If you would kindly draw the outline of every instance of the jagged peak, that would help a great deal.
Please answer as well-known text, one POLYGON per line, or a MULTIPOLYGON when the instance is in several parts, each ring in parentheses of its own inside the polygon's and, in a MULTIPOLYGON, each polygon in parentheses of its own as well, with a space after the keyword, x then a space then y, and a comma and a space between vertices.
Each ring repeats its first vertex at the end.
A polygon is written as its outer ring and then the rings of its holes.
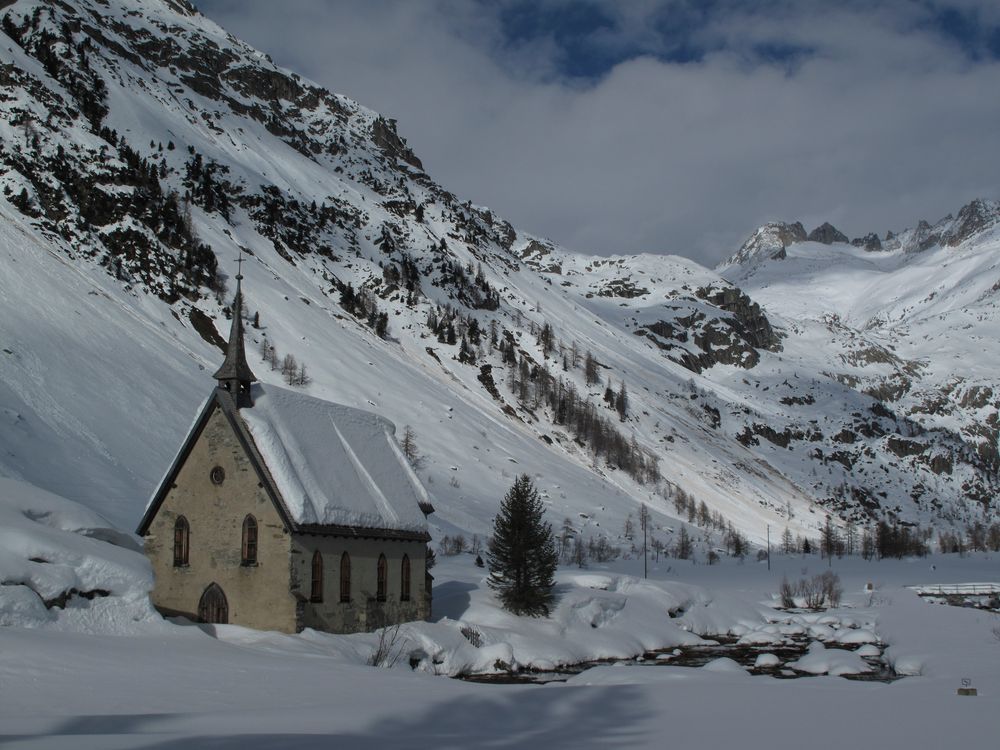
POLYGON ((977 198, 960 208, 955 216, 950 213, 932 225, 925 220, 920 220, 915 228, 904 230, 898 233, 888 232, 883 246, 886 250, 901 250, 906 253, 922 252, 933 247, 955 247, 970 240, 1000 223, 1000 202, 977 198))
POLYGON ((809 241, 825 244, 848 243, 849 239, 827 221, 807 234, 802 222, 768 222, 755 230, 736 253, 717 267, 722 268, 734 265, 743 265, 768 260, 780 260, 786 257, 785 249, 793 244, 809 241))
POLYGON ((849 242, 849 238, 828 222, 824 222, 823 224, 813 230, 807 237, 808 241, 815 242, 828 245, 836 243, 845 243, 849 242))
POLYGON ((785 248, 794 243, 806 241, 807 237, 805 230, 801 222, 788 223, 782 222, 769 222, 756 229, 735 254, 717 267, 721 269, 728 266, 745 264, 770 259, 781 259, 785 257, 785 248))
POLYGON ((768 260, 779 260, 786 257, 785 249, 792 244, 808 241, 826 244, 847 243, 870 252, 901 250, 906 253, 920 252, 936 246, 956 247, 1000 223, 1000 201, 977 198, 965 205, 954 215, 950 213, 933 224, 921 218, 915 227, 896 232, 888 230, 882 240, 874 231, 851 240, 827 221, 806 234, 801 223, 769 222, 757 228, 734 255, 716 267, 720 269, 735 265, 746 265, 768 260))
POLYGON ((948 246, 955 246, 990 228, 1000 222, 1000 202, 977 198, 961 208, 943 237, 948 246))

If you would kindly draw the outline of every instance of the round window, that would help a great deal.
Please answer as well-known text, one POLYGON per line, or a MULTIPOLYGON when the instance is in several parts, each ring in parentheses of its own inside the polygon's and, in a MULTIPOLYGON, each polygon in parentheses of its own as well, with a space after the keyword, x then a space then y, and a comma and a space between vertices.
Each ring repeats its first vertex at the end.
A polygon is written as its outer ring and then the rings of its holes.
POLYGON ((224 469, 220 466, 216 466, 211 469, 210 474, 210 478, 213 484, 220 485, 222 484, 225 478, 225 473, 224 469))

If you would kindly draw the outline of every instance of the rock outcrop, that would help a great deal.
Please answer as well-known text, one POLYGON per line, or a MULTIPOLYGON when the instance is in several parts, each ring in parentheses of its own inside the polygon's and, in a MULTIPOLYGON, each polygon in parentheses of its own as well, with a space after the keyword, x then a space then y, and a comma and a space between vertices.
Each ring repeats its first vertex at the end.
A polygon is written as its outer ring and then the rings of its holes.
POLYGON ((960 209, 957 216, 950 226, 942 235, 943 242, 948 246, 953 247, 994 226, 1000 221, 1000 203, 993 201, 987 201, 980 199, 976 199, 960 209))
POLYGON ((851 244, 856 247, 860 247, 869 252, 876 252, 882 250, 882 244, 877 234, 873 233, 869 233, 863 237, 852 239, 851 244))
POLYGON ((694 290, 695 297, 711 306, 692 310, 690 314, 675 317, 672 321, 660 320, 640 326, 634 332, 647 338, 667 353, 669 358, 698 374, 719 364, 732 365, 752 370, 760 361, 760 350, 777 351, 781 349, 780 340, 760 306, 739 289, 730 285, 714 284, 694 290))
POLYGON ((800 222, 791 223, 777 222, 769 222, 756 230, 743 244, 736 253, 722 265, 744 264, 769 259, 782 259, 786 257, 785 248, 792 244, 805 241, 807 237, 804 227, 800 222))
POLYGON ((808 241, 816 242, 828 245, 835 243, 845 243, 849 242, 848 237, 834 227, 828 222, 824 222, 822 225, 814 229, 807 237, 808 241))

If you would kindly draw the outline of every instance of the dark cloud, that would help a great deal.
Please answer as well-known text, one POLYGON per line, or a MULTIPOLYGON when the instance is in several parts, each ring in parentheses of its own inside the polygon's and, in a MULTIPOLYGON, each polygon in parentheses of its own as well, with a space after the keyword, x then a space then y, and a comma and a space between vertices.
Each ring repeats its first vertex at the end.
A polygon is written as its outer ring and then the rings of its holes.
POLYGON ((393 118, 434 177, 462 197, 493 208, 520 227, 581 251, 604 253, 645 251, 684 254, 711 265, 732 252, 756 225, 771 219, 802 220, 808 227, 829 220, 851 236, 909 226, 921 218, 936 219, 976 196, 998 198, 1000 99, 1000 12, 989 2, 769 3, 657 1, 611 2, 438 0, 425 2, 328 3, 322 0, 277 3, 258 0, 209 0, 200 4, 204 12, 284 65, 393 118))

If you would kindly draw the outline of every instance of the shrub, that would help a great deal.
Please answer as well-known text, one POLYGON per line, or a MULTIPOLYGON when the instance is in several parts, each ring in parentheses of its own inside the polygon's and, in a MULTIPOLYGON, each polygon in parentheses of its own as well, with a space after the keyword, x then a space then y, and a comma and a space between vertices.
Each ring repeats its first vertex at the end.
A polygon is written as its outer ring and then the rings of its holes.
POLYGON ((843 592, 839 576, 831 571, 827 571, 810 579, 804 577, 794 584, 788 581, 787 577, 783 577, 779 590, 779 597, 781 601, 781 606, 787 609, 797 606, 797 599, 802 599, 805 607, 809 609, 834 608, 840 605, 843 592))
POLYGON ((843 590, 840 584, 839 576, 831 571, 826 571, 818 578, 827 607, 834 608, 840 605, 843 590))
POLYGON ((804 600, 805 607, 809 609, 818 609, 822 608, 825 596, 823 586, 818 576, 811 579, 802 579, 799 584, 801 594, 804 600))
POLYGON ((789 609, 794 608, 796 605, 794 597, 795 595, 795 587, 788 581, 787 577, 783 577, 780 587, 779 592, 782 607, 789 609))
POLYGON ((481 632, 477 629, 468 625, 463 625, 460 629, 461 634, 463 635, 470 644, 476 648, 480 648, 483 643, 483 637, 481 632))
POLYGON ((367 661, 368 666, 387 668, 393 667, 402 655, 403 643, 400 639, 400 624, 384 628, 378 631, 378 641, 367 661))

